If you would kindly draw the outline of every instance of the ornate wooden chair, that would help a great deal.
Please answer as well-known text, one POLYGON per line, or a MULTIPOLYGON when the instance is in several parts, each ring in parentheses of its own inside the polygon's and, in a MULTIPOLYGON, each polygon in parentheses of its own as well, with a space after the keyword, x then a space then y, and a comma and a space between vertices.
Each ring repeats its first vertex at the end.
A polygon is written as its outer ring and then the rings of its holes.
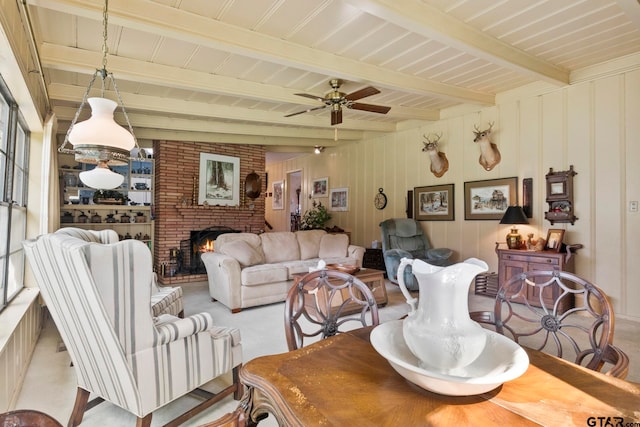
POLYGON ((155 318, 152 313, 152 255, 144 243, 133 239, 111 244, 95 243, 61 233, 50 233, 22 243, 43 298, 70 355, 77 377, 77 397, 68 425, 74 427, 80 424, 87 409, 104 400, 120 407, 136 416, 138 427, 150 427, 153 411, 186 394, 194 391, 205 400, 172 421, 169 425, 177 425, 206 409, 226 396, 233 394, 239 400, 241 392, 238 376, 242 355, 239 330, 233 328, 216 326, 209 313, 199 313, 183 319, 165 313, 155 318), (215 395, 202 390, 200 386, 230 372, 232 383, 215 395), (96 398, 91 402, 87 402, 91 393, 96 398))
POLYGON ((363 282, 351 275, 333 270, 320 270, 306 275, 295 285, 291 288, 285 301, 285 328, 287 343, 289 350, 293 350, 303 347, 305 338, 318 337, 322 339, 359 327, 379 325, 378 307, 371 291, 363 282))
POLYGON ((523 345, 555 355, 596 371, 601 371, 605 365, 610 366, 605 374, 624 379, 628 372, 629 358, 623 351, 613 345, 614 327, 614 313, 610 301, 603 291, 591 283, 571 273, 560 271, 549 271, 533 270, 514 276, 505 283, 496 296, 494 312, 482 311, 470 313, 472 319, 478 322, 491 325, 500 333, 523 345), (542 296, 551 295, 551 286, 558 286, 561 292, 552 307, 545 307, 542 296), (568 303, 571 308, 563 312, 558 308, 568 303))

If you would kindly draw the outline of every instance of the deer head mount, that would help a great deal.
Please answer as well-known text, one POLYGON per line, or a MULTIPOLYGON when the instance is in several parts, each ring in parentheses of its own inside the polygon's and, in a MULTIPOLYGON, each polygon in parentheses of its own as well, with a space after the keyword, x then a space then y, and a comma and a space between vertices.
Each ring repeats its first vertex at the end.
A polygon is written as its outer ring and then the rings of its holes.
POLYGON ((479 144, 480 152, 479 162, 485 170, 490 171, 500 162, 501 156, 496 144, 492 143, 490 140, 491 130, 494 122, 489 123, 489 128, 481 131, 477 125, 473 125, 475 129, 474 133, 475 135, 474 142, 479 144))
POLYGON ((436 134, 431 140, 430 135, 424 135, 422 137, 426 140, 422 142, 424 146, 422 150, 424 152, 428 152, 431 164, 430 169, 433 174, 437 177, 441 177, 448 169, 449 163, 445 153, 438 150, 438 143, 442 136, 442 134, 436 134))

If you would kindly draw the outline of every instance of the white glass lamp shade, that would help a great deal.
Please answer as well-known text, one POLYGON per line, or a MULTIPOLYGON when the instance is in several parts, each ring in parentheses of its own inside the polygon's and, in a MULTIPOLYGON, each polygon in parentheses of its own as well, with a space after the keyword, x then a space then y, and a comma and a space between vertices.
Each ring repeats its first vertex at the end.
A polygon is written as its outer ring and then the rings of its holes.
POLYGON ((93 113, 88 120, 75 124, 69 135, 69 142, 74 146, 77 161, 87 163, 96 163, 106 159, 111 164, 126 164, 126 161, 112 162, 116 158, 127 159, 135 145, 134 136, 124 128, 116 123, 113 116, 117 103, 105 98, 94 97, 87 99, 93 113))
POLYGON ((80 180, 89 187, 96 189, 113 189, 119 187, 124 181, 124 176, 111 171, 104 163, 100 163, 93 169, 89 171, 84 171, 79 174, 80 180))

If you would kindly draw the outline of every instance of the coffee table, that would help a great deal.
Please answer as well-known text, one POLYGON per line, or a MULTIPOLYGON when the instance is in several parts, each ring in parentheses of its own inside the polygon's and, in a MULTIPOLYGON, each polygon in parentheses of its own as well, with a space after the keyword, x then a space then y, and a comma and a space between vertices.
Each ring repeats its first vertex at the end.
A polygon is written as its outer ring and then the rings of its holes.
MULTIPOLYGON (((370 268, 362 268, 357 272, 352 275, 369 287, 373 294, 378 307, 384 307, 388 302, 388 298, 385 284, 384 271, 370 268)), ((343 311, 343 314, 351 314, 360 310, 362 308, 354 304, 351 308, 348 304, 343 311)), ((293 273, 294 281, 294 286, 296 286, 299 282, 307 273, 293 273)), ((337 298, 334 305, 339 305, 343 301, 337 298)))

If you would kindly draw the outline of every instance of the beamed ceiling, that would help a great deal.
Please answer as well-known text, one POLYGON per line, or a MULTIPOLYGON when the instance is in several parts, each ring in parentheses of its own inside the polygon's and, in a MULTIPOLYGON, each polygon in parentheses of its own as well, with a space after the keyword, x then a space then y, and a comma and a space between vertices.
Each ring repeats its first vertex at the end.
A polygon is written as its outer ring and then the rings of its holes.
MULTIPOLYGON (((127 0, 109 0, 108 71, 113 73, 138 140, 169 139, 268 145, 267 151, 297 151, 316 145, 329 146, 377 132, 390 132, 441 118, 443 110, 460 105, 487 106, 495 103, 496 94, 537 82, 561 86, 577 82, 582 69, 640 52, 640 4, 635 0, 127 0), (358 101, 392 108, 385 114, 343 108, 343 123, 330 125, 330 107, 290 117, 286 115, 324 105, 316 99, 294 95, 301 92, 322 97, 330 91, 329 80, 336 78, 345 80, 339 91, 349 93, 372 85, 381 92, 358 101), (333 141, 338 128, 338 142, 333 141)), ((92 75, 102 64, 102 0, 25 0, 51 105, 60 122, 60 132, 66 132, 92 75)), ((108 86, 105 95, 115 100, 113 87, 108 86)))

